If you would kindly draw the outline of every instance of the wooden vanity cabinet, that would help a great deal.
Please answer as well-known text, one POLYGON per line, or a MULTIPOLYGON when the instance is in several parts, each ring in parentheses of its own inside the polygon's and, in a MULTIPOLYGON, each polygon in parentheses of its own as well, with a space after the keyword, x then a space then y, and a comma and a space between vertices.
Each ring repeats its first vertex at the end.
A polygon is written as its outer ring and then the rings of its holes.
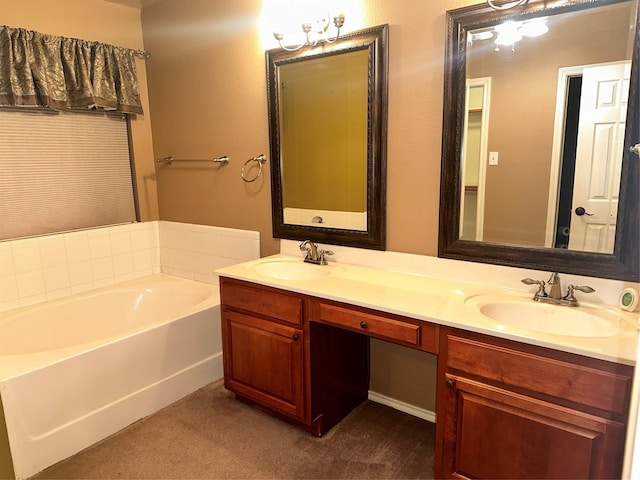
POLYGON ((304 344, 307 334, 303 319, 303 300, 300 296, 243 282, 221 278, 223 357, 225 387, 247 402, 262 406, 287 417, 301 422, 305 422, 305 377, 304 344))
POLYGON ((236 394, 238 399, 268 411, 309 431, 318 436, 322 435, 368 398, 369 382, 369 350, 370 336, 437 354, 437 326, 408 318, 321 299, 221 276, 222 326, 224 374, 225 387, 236 394))
POLYGON ((235 393, 238 399, 268 411, 319 436, 327 431, 367 398, 369 381, 369 344, 368 337, 310 322, 307 314, 313 299, 303 295, 242 281, 221 277, 222 327, 224 375, 225 388, 235 393), (314 338, 315 346, 309 342, 312 334, 314 338))
POLYGON ((427 323, 400 316, 222 277, 221 282, 223 351, 225 387, 241 400, 263 409, 320 436, 367 398, 369 385, 369 337, 375 337, 438 355, 434 478, 617 478, 621 473, 633 367, 427 323))
POLYGON ((438 368, 435 478, 620 478, 632 377, 632 367, 476 334, 443 328, 441 332, 438 368))

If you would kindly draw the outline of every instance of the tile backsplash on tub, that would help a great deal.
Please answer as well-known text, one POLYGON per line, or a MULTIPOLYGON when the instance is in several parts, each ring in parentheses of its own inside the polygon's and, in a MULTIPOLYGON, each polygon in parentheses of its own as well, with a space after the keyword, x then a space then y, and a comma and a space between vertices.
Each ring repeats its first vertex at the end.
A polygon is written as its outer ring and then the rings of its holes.
POLYGON ((212 272, 216 269, 259 258, 260 256, 259 232, 219 227, 163 221, 159 221, 160 253, 163 272, 172 275, 210 283, 218 284, 218 277, 212 272))
POLYGON ((26 306, 160 272, 191 279, 217 284, 218 280, 212 270, 236 263, 259 258, 259 232, 163 221, 151 221, 0 242, 0 311, 26 306))
POLYGON ((160 272, 160 266, 157 222, 142 222, 29 238, 0 242, 0 311, 30 305, 65 296, 160 272))

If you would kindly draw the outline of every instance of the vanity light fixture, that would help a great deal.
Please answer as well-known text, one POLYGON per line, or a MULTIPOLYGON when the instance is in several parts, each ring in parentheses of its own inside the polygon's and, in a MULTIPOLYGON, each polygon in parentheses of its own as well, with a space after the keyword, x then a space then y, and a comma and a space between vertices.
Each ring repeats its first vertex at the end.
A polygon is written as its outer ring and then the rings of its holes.
POLYGON ((495 42, 496 46, 495 50, 499 52, 500 46, 511 45, 513 52, 515 44, 524 37, 536 37, 544 34, 549 31, 547 24, 547 18, 543 17, 524 21, 508 21, 495 27, 497 35, 495 42))
POLYGON ((524 36, 531 37, 535 37, 540 36, 547 33, 549 29, 547 25, 547 17, 543 17, 525 21, 519 29, 519 33, 524 36))
POLYGON ((522 40, 522 35, 519 31, 519 29, 521 22, 508 21, 504 23, 495 27, 495 31, 497 32, 497 36, 495 41, 496 47, 496 51, 499 51, 499 47, 506 45, 511 45, 513 50, 516 42, 522 40))
POLYGON ((316 46, 319 42, 334 43, 339 37, 341 28, 344 24, 345 18, 345 14, 339 14, 333 17, 333 23, 336 30, 336 35, 332 38, 328 35, 329 21, 330 16, 328 14, 323 18, 319 19, 314 22, 304 22, 300 25, 305 36, 304 42, 294 47, 283 46, 284 34, 277 31, 272 32, 278 42, 281 48, 287 51, 295 51, 307 46, 316 46))
POLYGON ((494 33, 488 30, 484 30, 484 31, 473 33, 470 32, 469 34, 472 40, 487 40, 492 38, 494 33))

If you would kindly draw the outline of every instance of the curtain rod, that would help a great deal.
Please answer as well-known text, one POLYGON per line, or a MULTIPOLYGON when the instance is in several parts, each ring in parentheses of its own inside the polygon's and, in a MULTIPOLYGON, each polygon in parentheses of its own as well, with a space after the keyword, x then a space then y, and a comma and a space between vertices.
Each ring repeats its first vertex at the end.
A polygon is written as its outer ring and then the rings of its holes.
POLYGON ((131 51, 135 56, 144 60, 150 59, 151 55, 149 51, 141 50, 131 50, 131 51))
POLYGON ((4 27, 10 29, 16 30, 20 30, 31 33, 35 33, 41 35, 45 35, 49 37, 55 38, 59 38, 65 40, 73 40, 77 41, 84 42, 91 45, 109 45, 116 48, 129 52, 138 58, 145 60, 149 59, 151 56, 150 52, 145 50, 135 49, 128 48, 115 45, 111 45, 103 42, 93 41, 77 38, 60 36, 48 34, 43 33, 32 30, 25 29, 20 27, 12 27, 5 25, 1 25, 0 28, 4 27))

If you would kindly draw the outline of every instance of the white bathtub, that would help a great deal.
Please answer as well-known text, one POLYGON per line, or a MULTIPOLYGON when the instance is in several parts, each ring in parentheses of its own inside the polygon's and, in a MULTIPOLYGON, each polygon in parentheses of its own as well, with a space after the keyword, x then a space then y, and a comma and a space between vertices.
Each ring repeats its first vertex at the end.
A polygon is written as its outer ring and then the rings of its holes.
POLYGON ((0 313, 0 390, 16 479, 26 478, 169 404, 204 385, 222 377, 222 356, 218 286, 158 274, 38 305, 0 313))

